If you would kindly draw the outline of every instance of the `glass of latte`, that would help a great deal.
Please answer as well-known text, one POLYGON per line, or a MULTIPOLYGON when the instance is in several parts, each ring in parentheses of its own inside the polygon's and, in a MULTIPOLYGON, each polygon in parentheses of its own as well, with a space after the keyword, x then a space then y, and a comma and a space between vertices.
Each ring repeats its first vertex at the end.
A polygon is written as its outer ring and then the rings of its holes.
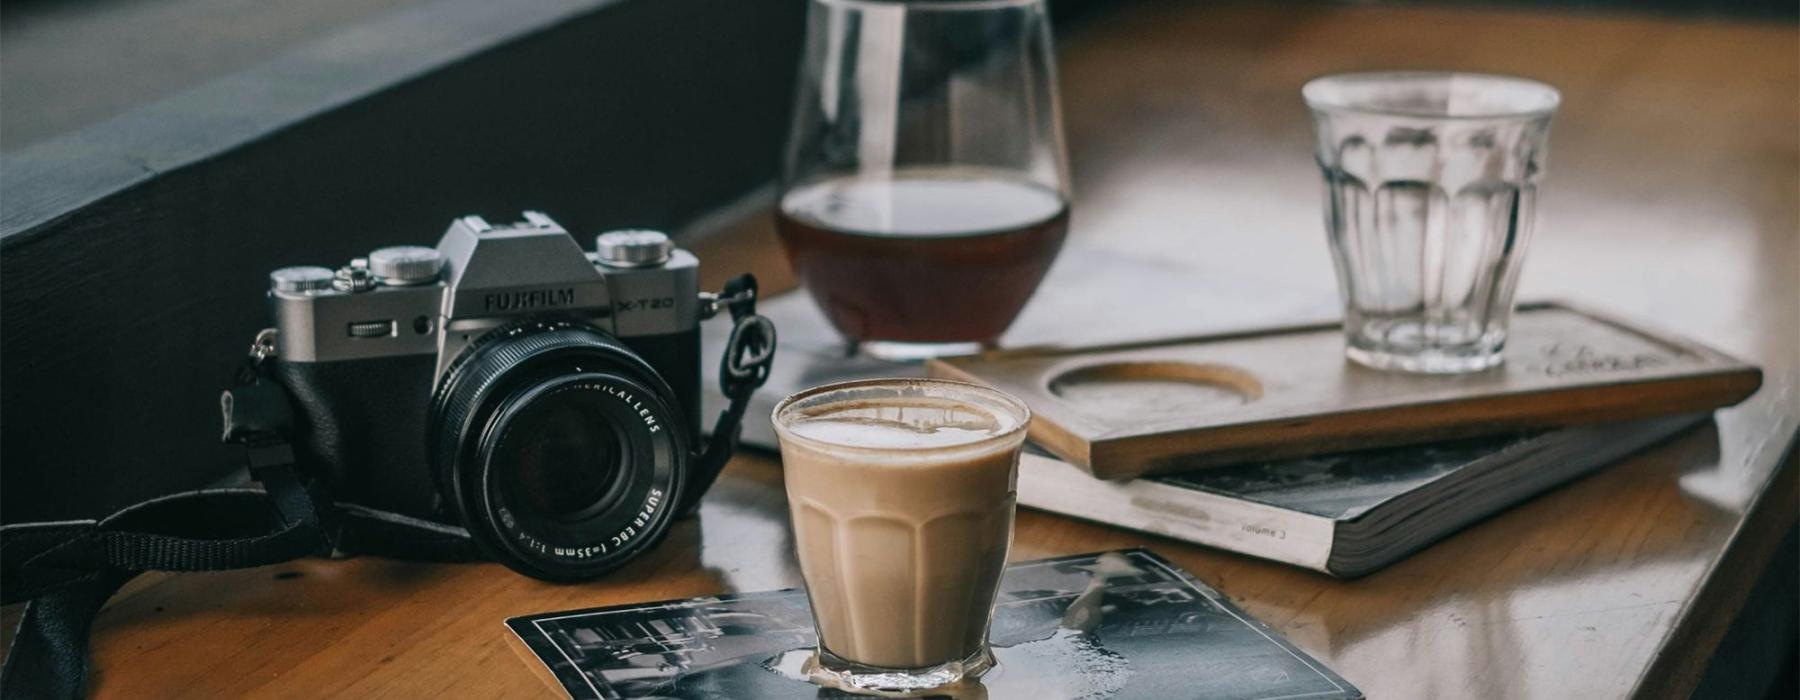
POLYGON ((1016 500, 1017 464, 1031 414, 1022 402, 1000 391, 961 382, 915 379, 876 379, 822 386, 790 396, 776 407, 773 418, 779 436, 797 552, 819 635, 819 647, 806 670, 815 683, 855 691, 911 695, 955 685, 986 671, 994 663, 986 641, 997 589, 1011 541, 1016 500))

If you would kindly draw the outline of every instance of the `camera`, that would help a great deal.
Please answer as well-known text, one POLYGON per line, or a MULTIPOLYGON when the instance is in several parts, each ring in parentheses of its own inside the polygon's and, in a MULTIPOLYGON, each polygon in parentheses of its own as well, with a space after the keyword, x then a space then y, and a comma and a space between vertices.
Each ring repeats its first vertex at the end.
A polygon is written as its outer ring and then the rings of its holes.
POLYGON ((700 321, 720 308, 719 298, 698 290, 698 260, 657 231, 617 231, 600 234, 591 253, 542 212, 525 212, 523 222, 496 226, 474 215, 455 219, 436 246, 384 247, 339 268, 287 267, 270 273, 272 377, 291 394, 296 423, 292 440, 299 462, 337 501, 463 527, 488 556, 532 577, 557 581, 585 580, 613 568, 656 542, 678 515, 692 507, 726 460, 699 452, 700 321))

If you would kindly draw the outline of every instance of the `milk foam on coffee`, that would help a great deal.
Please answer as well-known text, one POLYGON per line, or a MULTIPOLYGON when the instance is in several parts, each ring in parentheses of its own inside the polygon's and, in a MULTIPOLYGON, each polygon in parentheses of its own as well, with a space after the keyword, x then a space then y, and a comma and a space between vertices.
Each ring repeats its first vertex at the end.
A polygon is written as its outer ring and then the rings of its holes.
POLYGON ((886 668, 922 668, 982 655, 998 582, 1010 545, 1015 505, 1016 466, 1026 418, 1025 410, 955 395, 976 388, 933 381, 939 391, 907 394, 904 380, 891 381, 901 388, 889 397, 848 391, 848 398, 778 413, 786 485, 795 527, 796 545, 824 649, 848 661, 886 668))
POLYGON ((951 447, 978 442, 1005 433, 1017 426, 992 412, 953 401, 923 398, 912 398, 887 402, 876 401, 846 402, 808 413, 789 425, 789 430, 796 435, 832 445, 874 449, 905 449, 951 447))

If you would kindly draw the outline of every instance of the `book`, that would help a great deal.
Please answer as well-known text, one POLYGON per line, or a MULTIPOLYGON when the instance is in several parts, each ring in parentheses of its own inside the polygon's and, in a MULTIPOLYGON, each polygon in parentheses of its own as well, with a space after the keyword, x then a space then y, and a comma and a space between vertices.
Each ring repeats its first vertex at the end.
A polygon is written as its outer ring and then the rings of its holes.
MULTIPOLYGON (((1022 506, 1205 545, 1349 578, 1368 574, 1532 496, 1600 468, 1707 419, 1710 413, 1555 429, 1207 468, 1190 473, 1101 482, 1076 467, 1030 447, 1021 462, 1019 502, 1022 506)), ((925 375, 924 366, 846 355, 842 343, 804 293, 771 298, 762 308, 780 328, 781 343, 769 382, 755 393, 744 421, 743 444, 753 448, 778 448, 769 413, 783 396, 819 384, 863 378, 925 375)), ((1039 308, 1038 321, 1013 334, 1024 345, 1054 337, 1056 325, 1040 319, 1048 312, 1039 308)), ((716 389, 716 368, 706 362, 706 416, 723 409, 725 401, 716 389)), ((721 324, 709 324, 703 334, 707 358, 722 352, 725 339, 721 324)), ((1154 328, 1129 322, 1100 340, 1145 336, 1154 328)), ((1053 307, 1067 307, 1072 318, 1091 318, 1075 300, 1052 294, 1053 307)), ((1228 323, 1202 329, 1212 333, 1233 327, 1228 323)))
POLYGON ((1021 459, 1018 491, 1020 505, 1287 563, 1350 579, 1373 572, 1500 510, 1636 452, 1706 420, 1710 413, 1478 438, 1210 468, 1187 473, 1119 481, 1100 481, 1074 465, 1031 448, 1021 459))
MULTIPOLYGON (((990 635, 997 663, 965 697, 1193 700, 1353 699, 1364 697, 1354 686, 1239 609, 1211 587, 1146 549, 1132 549, 1014 563, 1004 573, 990 635)), ((725 595, 515 617, 505 621, 514 647, 554 687, 574 698, 652 697, 697 700, 854 696, 808 684, 798 669, 817 642, 808 601, 802 590, 789 590, 725 595)))

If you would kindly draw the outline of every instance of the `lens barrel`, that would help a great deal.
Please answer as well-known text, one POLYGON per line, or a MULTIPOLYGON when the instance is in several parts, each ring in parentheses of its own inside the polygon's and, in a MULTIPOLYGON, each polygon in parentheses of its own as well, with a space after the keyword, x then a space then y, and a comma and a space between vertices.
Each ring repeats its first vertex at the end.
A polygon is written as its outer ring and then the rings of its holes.
POLYGON ((526 575, 553 581, 583 581, 610 571, 661 539, 672 522, 688 469, 690 440, 672 391, 648 363, 606 332, 579 323, 533 320, 492 330, 465 349, 446 372, 434 397, 429 439, 439 494, 489 556, 526 575))

